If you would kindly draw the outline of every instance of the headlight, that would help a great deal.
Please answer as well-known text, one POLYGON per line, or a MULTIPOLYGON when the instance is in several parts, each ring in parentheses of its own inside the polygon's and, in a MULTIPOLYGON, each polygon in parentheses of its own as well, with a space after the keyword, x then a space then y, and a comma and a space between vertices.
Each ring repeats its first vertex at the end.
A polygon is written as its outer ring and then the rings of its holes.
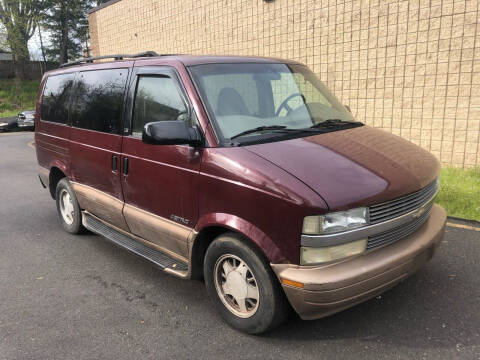
POLYGON ((4 122, 2 123, 0 123, 0 126, 6 126, 9 124, 4 122))
POLYGON ((363 253, 366 249, 367 239, 363 239, 357 241, 329 247, 301 247, 300 258, 300 265, 310 265, 324 263, 333 261, 349 257, 363 253))
POLYGON ((304 218, 302 233, 310 235, 321 234, 330 234, 349 230, 367 225, 368 221, 368 212, 367 208, 363 207, 345 211, 330 213, 319 216, 308 216, 304 218))

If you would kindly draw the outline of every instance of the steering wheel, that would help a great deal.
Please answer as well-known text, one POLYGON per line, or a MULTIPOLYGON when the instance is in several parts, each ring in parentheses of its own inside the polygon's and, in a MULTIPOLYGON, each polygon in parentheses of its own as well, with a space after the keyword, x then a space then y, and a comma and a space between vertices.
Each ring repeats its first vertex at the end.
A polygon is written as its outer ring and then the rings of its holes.
POLYGON ((287 112, 287 116, 293 110, 288 104, 289 101, 293 98, 298 96, 302 98, 304 104, 306 102, 305 99, 304 95, 300 93, 295 93, 290 95, 280 104, 280 105, 275 114, 276 118, 277 116, 278 118, 279 114, 284 107, 287 112))

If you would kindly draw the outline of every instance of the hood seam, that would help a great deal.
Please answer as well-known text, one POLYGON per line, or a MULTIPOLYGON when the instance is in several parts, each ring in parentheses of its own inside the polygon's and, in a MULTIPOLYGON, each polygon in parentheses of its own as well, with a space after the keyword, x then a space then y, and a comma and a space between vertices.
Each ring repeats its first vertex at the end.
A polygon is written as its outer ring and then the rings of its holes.
POLYGON ((330 211, 330 206, 324 197, 317 191, 310 186, 305 182, 295 175, 283 167, 280 166, 274 162, 255 152, 251 150, 246 147, 243 147, 245 150, 263 159, 269 163, 282 170, 296 179, 300 182, 302 183, 316 194, 323 200, 327 207, 327 210, 330 211))

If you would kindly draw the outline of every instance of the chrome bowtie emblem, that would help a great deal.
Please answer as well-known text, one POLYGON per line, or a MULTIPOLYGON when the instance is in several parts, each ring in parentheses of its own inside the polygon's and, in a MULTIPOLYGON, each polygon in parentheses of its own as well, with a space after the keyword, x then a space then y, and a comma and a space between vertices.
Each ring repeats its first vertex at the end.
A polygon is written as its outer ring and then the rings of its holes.
POLYGON ((412 214, 412 215, 414 218, 418 218, 423 214, 425 213, 426 209, 426 208, 427 207, 423 206, 421 207, 412 214))

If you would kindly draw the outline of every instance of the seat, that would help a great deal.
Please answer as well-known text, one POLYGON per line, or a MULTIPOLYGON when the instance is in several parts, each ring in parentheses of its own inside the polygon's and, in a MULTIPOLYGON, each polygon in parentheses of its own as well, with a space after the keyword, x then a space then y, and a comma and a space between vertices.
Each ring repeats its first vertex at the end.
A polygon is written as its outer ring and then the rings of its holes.
POLYGON ((217 107, 217 114, 221 116, 236 115, 251 115, 241 95, 234 89, 230 87, 222 88, 218 96, 217 107))

